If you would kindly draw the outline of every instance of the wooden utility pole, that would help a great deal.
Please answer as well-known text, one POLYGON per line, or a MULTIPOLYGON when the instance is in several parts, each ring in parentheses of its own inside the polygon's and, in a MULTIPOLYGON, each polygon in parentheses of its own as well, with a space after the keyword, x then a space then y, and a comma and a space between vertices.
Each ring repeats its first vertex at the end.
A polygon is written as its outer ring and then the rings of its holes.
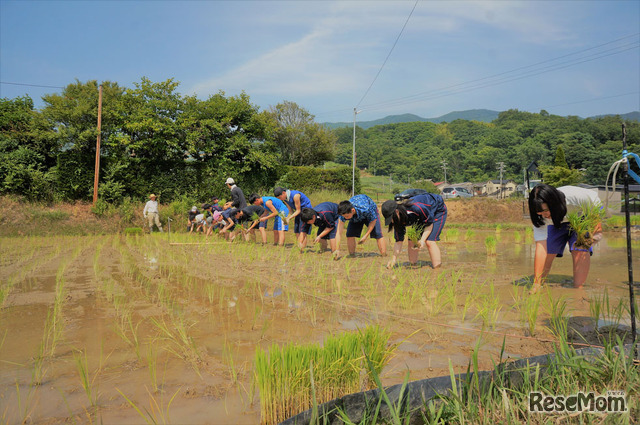
POLYGON ((97 136, 96 153, 95 166, 94 185, 93 202, 93 206, 95 206, 98 198, 98 183, 99 177, 100 155, 101 131, 101 123, 102 101, 102 85, 100 85, 99 88, 98 112, 97 127, 97 136))

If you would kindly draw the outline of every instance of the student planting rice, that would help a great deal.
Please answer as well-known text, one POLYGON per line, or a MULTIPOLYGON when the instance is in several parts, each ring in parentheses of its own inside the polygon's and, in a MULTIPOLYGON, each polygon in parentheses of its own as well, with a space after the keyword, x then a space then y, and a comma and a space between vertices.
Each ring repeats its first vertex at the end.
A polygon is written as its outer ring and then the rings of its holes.
POLYGON ((392 200, 385 201, 382 206, 382 213, 385 219, 385 225, 389 226, 389 231, 394 230, 395 243, 392 257, 387 266, 389 268, 395 266, 406 235, 408 239, 408 255, 410 264, 417 264, 419 250, 426 246, 429 252, 433 269, 441 266, 441 253, 437 242, 447 219, 447 209, 443 199, 440 195, 427 193, 415 196, 405 203, 399 204, 392 200))
POLYGON ((307 239, 307 235, 311 233, 311 227, 315 224, 318 228, 318 234, 312 243, 320 243, 322 251, 327 250, 327 241, 329 241, 332 253, 336 254, 338 251, 340 236, 337 232, 337 223, 339 220, 338 205, 331 202, 323 202, 312 208, 302 208, 300 218, 305 227, 300 233, 299 240, 300 249, 302 250, 306 247, 307 239))
POLYGON ((237 223, 235 216, 238 209, 234 208, 228 208, 221 213, 223 226, 221 230, 220 229, 220 233, 226 240, 232 241, 234 236, 233 232, 237 223))
MULTIPOLYGON (((312 205, 308 197, 302 192, 295 190, 286 190, 280 187, 274 188, 274 196, 287 204, 292 212, 285 218, 285 222, 289 225, 290 220, 294 218, 294 233, 298 241, 304 232, 302 227, 306 228, 300 216, 302 208, 312 208, 312 205)), ((310 226, 307 230, 310 231, 310 226)))
POLYGON ((575 288, 582 288, 587 278, 590 267, 590 258, 593 252, 591 247, 576 247, 577 234, 571 227, 567 217, 572 213, 579 213, 584 215, 576 220, 583 223, 587 220, 594 220, 591 238, 595 244, 602 236, 602 230, 600 220, 602 216, 591 217, 583 211, 598 211, 601 203, 596 193, 590 190, 573 186, 564 186, 557 188, 544 184, 538 184, 530 193, 528 202, 531 220, 534 226, 535 253, 534 262, 534 281, 530 293, 535 293, 540 289, 550 270, 555 257, 561 257, 568 242, 573 262, 573 283, 575 288))
MULTIPOLYGON (((386 257, 386 244, 382 234, 378 210, 377 206, 371 198, 363 194, 353 196, 347 201, 342 201, 339 205, 338 212, 339 216, 337 232, 340 233, 344 226, 344 221, 349 220, 349 222, 346 233, 348 250, 350 255, 354 255, 356 248, 356 237, 360 237, 364 225, 368 226, 366 232, 357 243, 362 244, 371 236, 377 240, 377 244, 381 255, 386 257)), ((335 255, 340 255, 336 251, 335 255)))
MULTIPOLYGON (((256 205, 250 205, 245 208, 236 211, 235 218, 238 224, 244 225, 248 228, 240 227, 239 228, 247 242, 251 238, 255 239, 255 229, 260 225, 260 217, 264 214, 265 210, 262 206, 256 205)), ((266 229, 261 229, 265 234, 264 239, 266 239, 266 229)))
MULTIPOLYGON (((254 193, 249 198, 249 203, 252 205, 258 205, 263 206, 265 210, 264 214, 260 218, 260 228, 266 231, 267 223, 270 218, 274 218, 274 223, 273 227, 274 235, 274 245, 284 246, 285 236, 284 232, 288 230, 288 226, 284 222, 284 217, 288 216, 289 210, 284 202, 274 197, 260 196, 254 193)), ((261 232, 263 239, 263 243, 266 243, 266 233, 261 232)))

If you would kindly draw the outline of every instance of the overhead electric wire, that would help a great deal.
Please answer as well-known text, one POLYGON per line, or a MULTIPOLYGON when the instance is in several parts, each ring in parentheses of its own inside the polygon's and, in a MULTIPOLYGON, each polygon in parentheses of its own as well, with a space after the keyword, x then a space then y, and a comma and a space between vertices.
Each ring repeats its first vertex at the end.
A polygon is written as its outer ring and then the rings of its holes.
POLYGON ((409 21, 417 5, 419 0, 416 1, 400 32, 397 37, 384 61, 373 80, 358 103, 357 103, 355 108, 357 109, 367 95, 377 79, 392 53, 409 21))
POLYGON ((0 81, 0 84, 14 85, 21 86, 37 87, 48 88, 55 88, 64 89, 65 87, 58 86, 44 85, 31 84, 23 83, 8 82, 0 81))
POLYGON ((362 109, 373 110, 391 106, 396 106, 424 101, 462 93, 535 76, 592 61, 617 54, 640 47, 640 42, 633 42, 604 51, 562 62, 541 67, 539 65, 558 60, 574 54, 582 53, 593 48, 587 49, 582 51, 523 67, 490 76, 437 89, 404 97, 363 106, 362 109), (492 79, 526 69, 530 69, 528 71, 515 75, 486 82, 486 83, 473 85, 473 83, 492 79))
MULTIPOLYGON (((408 100, 436 92, 446 90, 457 87, 502 76, 531 68, 534 68, 544 64, 580 54, 612 44, 630 38, 638 37, 640 33, 635 33, 633 34, 622 37, 594 46, 574 52, 532 64, 516 68, 511 70, 472 80, 437 89, 430 90, 425 92, 415 94, 368 105, 364 105, 363 108, 369 109, 369 107, 390 103, 394 104, 403 100, 408 100)), ((638 41, 635 41, 622 46, 617 46, 611 49, 591 55, 597 55, 631 45, 638 45, 638 41)), ((576 61, 590 56, 582 56, 584 57, 574 59, 576 61)))
POLYGON ((640 94, 640 91, 636 91, 634 92, 626 93, 608 96, 589 99, 587 99, 579 101, 570 102, 566 103, 547 106, 544 108, 540 108, 538 109, 543 109, 555 107, 564 106, 582 103, 586 103, 601 100, 614 98, 632 95, 637 94, 635 95, 640 94))
MULTIPOLYGON (((640 33, 634 33, 598 45, 539 62, 488 76, 416 94, 362 106, 361 110, 379 110, 387 107, 398 106, 464 93, 470 91, 488 87, 538 75, 562 69, 609 56, 622 53, 629 50, 636 49, 640 46, 640 42, 636 41, 584 56, 575 59, 541 67, 539 66, 601 48, 631 38, 637 38, 640 33), (504 78, 496 78, 528 69, 528 72, 504 78), (484 80, 495 80, 479 85, 470 85, 484 80)), ((317 115, 335 115, 352 110, 344 108, 321 113, 317 115)), ((370 91, 371 84, 365 95, 370 91)), ((362 98, 358 105, 362 102, 362 98)))

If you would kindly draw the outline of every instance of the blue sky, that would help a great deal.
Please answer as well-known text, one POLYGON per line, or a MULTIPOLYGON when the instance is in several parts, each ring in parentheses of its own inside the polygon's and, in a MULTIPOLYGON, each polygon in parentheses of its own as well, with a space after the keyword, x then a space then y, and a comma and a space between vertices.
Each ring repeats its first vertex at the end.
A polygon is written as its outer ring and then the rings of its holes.
POLYGON ((232 96, 244 90, 262 111, 285 100, 296 102, 315 116, 318 122, 352 121, 354 106, 359 109, 358 120, 371 120, 394 114, 411 113, 428 118, 466 109, 519 110, 586 117, 606 113, 623 113, 640 110, 640 1, 418 1, 260 1, 0 1, 0 97, 11 98, 29 94, 41 108, 41 96, 75 81, 109 80, 130 88, 144 76, 154 81, 179 80, 179 93, 205 98, 220 91, 232 96), (5 83, 54 86, 47 88, 5 83))

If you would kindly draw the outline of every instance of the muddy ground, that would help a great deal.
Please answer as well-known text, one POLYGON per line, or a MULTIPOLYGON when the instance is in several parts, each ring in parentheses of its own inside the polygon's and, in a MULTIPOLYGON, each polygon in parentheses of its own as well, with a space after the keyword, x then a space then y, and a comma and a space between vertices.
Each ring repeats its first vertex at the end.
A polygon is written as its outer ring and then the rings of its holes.
MULTIPOLYGON (((565 305, 566 315, 584 326, 585 333, 594 329, 589 305, 609 294, 609 320, 617 320, 615 309, 620 308, 620 322, 629 321, 623 307, 628 293, 625 242, 621 233, 606 233, 593 256, 591 271, 585 290, 571 288, 571 261, 567 257, 556 260, 547 290, 542 293, 533 329, 526 319, 527 286, 533 265, 533 245, 524 230, 456 230, 442 235, 443 269, 434 272, 422 252, 419 267, 400 266, 392 270, 384 268, 388 258, 380 258, 374 241, 359 247, 356 257, 333 261, 329 253, 321 253, 311 246, 304 254, 293 248, 290 234, 285 248, 224 241, 182 234, 23 237, 0 238, 0 279, 5 296, 0 316, 0 417, 3 423, 99 423, 136 424, 150 421, 170 423, 251 424, 260 422, 259 396, 253 383, 253 359, 256 349, 268 349, 272 344, 321 342, 328 334, 353 331, 373 323, 389 328, 397 351, 382 375, 383 384, 401 383, 407 370, 412 380, 448 375, 450 363, 456 373, 466 370, 473 347, 479 347, 480 368, 489 370, 499 358, 504 341, 504 360, 552 352, 555 337, 548 327, 553 303, 565 305), (488 255, 484 243, 488 236, 497 238, 497 255, 488 255)), ((482 216, 524 225, 521 204, 518 208, 493 206, 482 216)), ((451 203, 449 222, 469 223, 478 207, 470 203, 451 203)))

